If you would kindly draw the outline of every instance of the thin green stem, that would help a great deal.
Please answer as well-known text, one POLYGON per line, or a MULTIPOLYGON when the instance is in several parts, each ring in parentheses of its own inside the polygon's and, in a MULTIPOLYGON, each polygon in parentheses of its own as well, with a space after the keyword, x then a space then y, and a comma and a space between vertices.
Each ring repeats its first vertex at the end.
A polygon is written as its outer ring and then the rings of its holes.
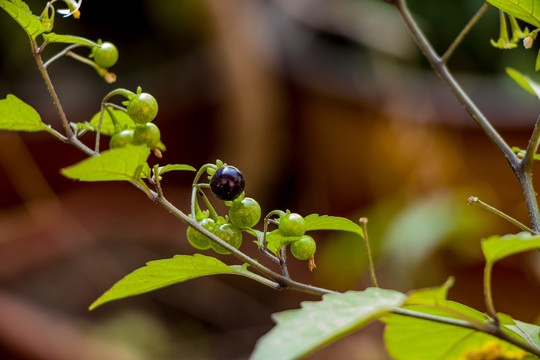
POLYGON ((95 153, 99 153, 100 149, 100 141, 101 131, 103 120, 105 109, 105 100, 103 100, 101 105, 99 118, 97 130, 96 132, 95 143, 94 149, 95 153))
MULTIPOLYGON (((199 180, 203 174, 207 172, 208 169, 217 167, 215 166, 217 165, 208 163, 202 166, 201 167, 196 174, 193 181, 192 185, 191 208, 191 214, 195 220, 197 214, 200 209, 197 199, 198 185, 199 180)), ((217 216, 215 216, 214 219, 217 219, 217 216)))
POLYGON ((261 244, 261 248, 266 251, 267 249, 267 245, 266 236, 268 232, 268 223, 273 222, 271 218, 271 217, 277 215, 277 216, 281 216, 285 214, 286 213, 281 210, 273 210, 266 215, 264 219, 263 232, 263 243, 261 244))
POLYGON ((487 262, 484 269, 484 280, 483 278, 484 286, 484 297, 486 309, 489 315, 495 319, 498 319, 497 316, 493 300, 491 283, 493 263, 487 262))
POLYGON ((163 198, 164 196, 159 173, 159 165, 157 164, 155 164, 153 168, 153 178, 152 180, 157 192, 157 194, 159 198, 163 198))
POLYGON ((470 196, 467 201, 469 205, 475 204, 488 211, 500 217, 516 226, 522 230, 527 231, 532 233, 532 230, 517 220, 501 211, 489 205, 482 201, 478 197, 470 196))
POLYGON ((67 142, 70 140, 67 138, 62 134, 56 130, 49 126, 46 126, 45 130, 63 142, 67 142))
POLYGON ((362 227, 364 233, 364 237, 363 238, 366 251, 366 252, 372 285, 375 287, 379 287, 378 284, 376 276, 374 262, 371 254, 371 250, 368 237, 367 226, 368 219, 364 217, 363 217, 359 219, 359 221, 362 227))
POLYGON ((289 271, 288 273, 287 261, 286 248, 284 245, 280 250, 280 265, 282 269, 282 273, 285 277, 290 278, 289 271))
POLYGON ((524 156, 522 160, 523 164, 523 171, 526 173, 531 173, 534 160, 534 156, 537 152, 538 148, 540 144, 540 117, 538 117, 533 132, 529 141, 528 146, 525 152, 524 156))
POLYGON ((194 187, 197 189, 197 194, 202 198, 204 203, 210 214, 210 217, 215 221, 217 221, 219 217, 218 213, 216 211, 211 203, 205 193, 201 191, 201 187, 205 187, 205 184, 198 184, 194 187))
MULTIPOLYGON (((48 60, 45 62, 44 67, 46 68, 50 65, 55 61, 57 60, 68 53, 70 51, 76 48, 82 46, 78 44, 73 44, 67 47, 63 50, 56 54, 48 60)), ((45 44, 43 44, 38 52, 42 53, 40 52, 42 51, 45 44)))
POLYGON ((478 11, 469 22, 462 30, 441 58, 442 63, 447 63, 449 59, 459 45, 470 31, 477 23, 489 8, 491 5, 486 2, 478 11))

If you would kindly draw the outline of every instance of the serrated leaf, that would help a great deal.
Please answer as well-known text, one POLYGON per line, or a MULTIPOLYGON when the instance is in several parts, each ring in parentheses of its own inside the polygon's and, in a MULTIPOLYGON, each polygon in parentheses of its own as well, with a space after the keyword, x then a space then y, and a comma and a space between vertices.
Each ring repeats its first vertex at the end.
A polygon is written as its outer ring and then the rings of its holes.
POLYGON ((364 235, 362 228, 357 224, 347 218, 331 216, 326 215, 320 216, 317 214, 311 214, 304 218, 306 227, 306 231, 319 230, 334 230, 352 232, 357 234, 363 237, 364 235))
MULTIPOLYGON (((331 230, 351 232, 359 235, 363 238, 363 230, 359 225, 346 218, 324 215, 320 216, 317 214, 312 214, 304 217, 306 231, 327 230, 331 230)), ((277 254, 281 247, 297 240, 301 237, 283 237, 276 231, 268 233, 266 238, 268 250, 272 251, 273 253, 277 254)), ((257 232, 257 237, 260 243, 262 243, 263 232, 257 232)))
POLYGON ((488 264, 492 264, 497 261, 509 256, 534 249, 540 248, 540 235, 533 235, 527 232, 523 232, 514 235, 496 236, 492 236, 482 241, 481 246, 484 256, 488 264))
POLYGON ((91 310, 107 302, 145 293, 175 284, 192 279, 204 276, 220 274, 239 274, 239 272, 217 259, 212 257, 196 254, 192 256, 184 255, 177 255, 170 259, 165 259, 148 262, 145 266, 132 272, 116 283, 100 297, 90 305, 89 309, 91 310))
POLYGON ((159 176, 167 172, 174 171, 195 171, 197 170, 193 167, 189 165, 179 164, 171 164, 160 167, 159 166, 158 172, 159 176))
POLYGON ((100 155, 88 158, 70 167, 62 169, 61 172, 66 177, 83 181, 137 181, 140 179, 141 171, 151 151, 145 146, 136 146, 130 145, 125 147, 104 151, 100 155))
POLYGON ((47 34, 43 34, 43 37, 46 42, 54 43, 53 42, 59 43, 78 44, 85 46, 92 47, 100 47, 100 45, 88 39, 76 36, 68 35, 64 35, 53 33, 52 32, 47 34))
POLYGON ((540 99, 540 85, 538 84, 528 77, 522 74, 516 70, 511 68, 506 68, 506 73, 520 86, 525 90, 540 99))
POLYGON ((487 2, 505 12, 510 15, 511 15, 528 23, 537 27, 540 27, 540 6, 538 6, 538 0, 487 0, 487 2))
POLYGON ((5 99, 0 100, 0 129, 4 130, 23 131, 32 132, 48 130, 48 127, 42 123, 41 119, 37 111, 14 95, 8 94, 5 99))
POLYGON ((330 343, 366 325, 378 317, 391 311, 400 306, 406 299, 405 295, 396 291, 377 288, 369 288, 364 291, 357 292, 353 291, 342 294, 334 294, 324 295, 322 301, 312 302, 302 302, 302 309, 286 311, 273 316, 277 324, 273 329, 259 340, 251 359, 255 360, 278 359, 283 360, 301 358, 330 343))
MULTIPOLYGON (((456 359, 477 359, 491 358, 487 355, 498 354, 502 356, 511 354, 518 355, 516 359, 522 359, 526 354, 518 348, 484 333, 468 328, 422 319, 418 317, 399 315, 395 313, 385 317, 383 321, 387 324, 384 336, 386 347, 393 359, 400 360, 427 359, 445 360, 456 359)), ((451 277, 440 287, 416 290, 411 293, 401 308, 423 314, 432 315, 451 321, 463 321, 481 326, 489 323, 488 316, 468 306, 452 301, 447 300, 447 293, 454 281, 451 277)), ((513 321, 506 321, 511 325, 513 321)))
POLYGON ((40 20, 39 17, 32 14, 27 4, 22 1, 18 0, 16 1, 0 0, 0 8, 4 9, 26 32, 33 40, 39 35, 46 32, 50 31, 50 29, 43 25, 40 20))
MULTIPOLYGON (((411 317, 392 314, 384 320, 387 324, 385 330, 384 337, 386 349, 394 360, 405 360, 428 359, 433 360, 476 359, 486 359, 494 353, 502 356, 497 358, 510 358, 523 359, 527 354, 518 348, 485 333, 470 329, 411 317), (516 355, 516 357, 502 357, 509 354, 516 355)), ((425 308, 412 308, 416 310, 422 310, 426 313, 443 317, 449 315, 435 308, 423 307, 425 308)), ((455 310, 465 312, 468 308, 462 304, 454 303, 455 310)), ((477 313, 478 317, 483 315, 468 307, 469 315, 477 313)))
POLYGON ((451 276, 445 283, 440 286, 415 290, 408 294, 408 297, 401 308, 418 311, 428 314, 437 315, 454 319, 458 319, 478 323, 482 323, 488 321, 486 315, 472 308, 456 302, 447 300, 447 296, 449 289, 454 285, 454 280, 451 276))
POLYGON ((427 305, 433 305, 444 304, 447 298, 447 294, 449 290, 454 284, 454 278, 450 277, 443 285, 431 288, 420 289, 414 291, 409 294, 405 305, 416 305, 420 304, 427 305))

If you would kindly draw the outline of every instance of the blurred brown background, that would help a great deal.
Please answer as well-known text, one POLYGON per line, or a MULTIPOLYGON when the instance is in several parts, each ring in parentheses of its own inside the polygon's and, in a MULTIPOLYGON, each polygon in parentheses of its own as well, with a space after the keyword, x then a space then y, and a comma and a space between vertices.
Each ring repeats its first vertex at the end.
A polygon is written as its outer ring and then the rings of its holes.
MULTIPOLYGON (((526 223, 527 215, 518 184, 503 158, 425 64, 393 9, 375 0, 182 0, 112 2, 84 1, 80 20, 57 18, 55 31, 115 42, 120 52, 119 63, 111 69, 119 76, 116 84, 106 84, 90 68, 64 57, 49 69, 70 121, 86 121, 97 111, 102 97, 117 86, 133 90, 140 86, 159 100, 160 110, 156 121, 167 149, 160 163, 186 163, 196 167, 220 159, 241 169, 247 180, 246 194, 259 200, 264 213, 279 208, 306 214, 315 213, 368 219, 381 286, 405 291, 440 284, 453 274, 457 281, 449 297, 482 310, 482 261, 479 240, 488 235, 518 232, 515 228, 465 202, 472 194, 526 223)), ((119 279, 148 261, 194 252, 185 239, 185 226, 125 183, 78 183, 61 177, 59 169, 81 160, 84 155, 44 134, 15 134, 3 132, 0 137, 0 358, 52 360, 93 359, 247 359, 257 340, 272 327, 271 314, 318 298, 290 292, 276 292, 244 279, 219 276, 194 280, 148 294, 114 302, 88 313, 87 306, 119 279)), ((537 101, 502 75, 506 65, 526 72, 533 68, 535 53, 518 49, 507 53, 490 47, 489 39, 498 37, 498 13, 492 8, 468 37, 450 63, 467 90, 511 145, 525 147, 539 109, 537 101)), ((26 35, 4 12, 0 12, 0 97, 13 93, 37 109, 45 122, 60 129, 58 118, 29 51, 26 35)), ((322 232, 314 234, 318 242, 317 269, 310 274, 305 263, 291 259, 291 274, 299 280, 341 291, 370 286, 360 239, 346 234, 322 232)), ((495 267, 495 303, 498 309, 530 323, 538 317, 539 280, 538 253, 510 258, 495 267)), ((436 47, 442 51, 483 2, 477 0, 434 2, 417 0, 410 3, 436 47)), ((377 323, 313 355, 314 359, 387 359, 377 323)), ((166 196, 182 210, 188 211, 192 173, 170 173, 162 180, 166 196)), ((256 256, 255 248, 246 234, 243 249, 256 256)), ((30 1, 34 13, 39 13, 46 2, 30 1)), ((225 263, 236 264, 235 258, 223 256, 225 263)), ((55 52, 51 44, 44 57, 55 52)))

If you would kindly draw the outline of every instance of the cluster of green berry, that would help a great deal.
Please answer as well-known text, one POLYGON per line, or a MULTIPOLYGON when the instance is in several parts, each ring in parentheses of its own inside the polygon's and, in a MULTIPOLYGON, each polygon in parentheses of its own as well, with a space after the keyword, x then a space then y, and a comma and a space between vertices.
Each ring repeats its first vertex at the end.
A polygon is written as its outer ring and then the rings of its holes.
MULTIPOLYGON (((218 216, 205 197, 205 202, 209 210, 201 211, 195 198, 198 194, 205 195, 199 191, 201 187, 206 187, 206 184, 197 184, 198 175, 194 183, 194 192, 192 212, 199 223, 206 229, 236 249, 240 247, 242 240, 242 230, 251 228, 259 222, 261 215, 261 209, 257 201, 244 195, 245 179, 242 173, 235 167, 226 165, 218 161, 218 165, 208 164, 202 167, 199 174, 205 171, 211 177, 208 185, 215 196, 229 206, 229 213, 227 217, 218 216)), ((187 233, 188 240, 193 247, 202 250, 211 248, 218 253, 225 254, 230 253, 225 248, 213 242, 208 238, 189 226, 187 233)))
MULTIPOLYGON (((261 207, 255 199, 245 196, 244 190, 245 184, 245 179, 242 173, 235 167, 224 164, 218 160, 217 164, 205 164, 199 171, 193 183, 192 206, 192 215, 201 226, 236 249, 240 247, 242 240, 242 231, 257 236, 257 231, 252 228, 261 220, 261 207), (228 216, 223 217, 218 215, 202 191, 201 188, 209 188, 214 195, 229 207, 228 216), (210 184, 202 184, 198 183, 200 176, 206 172, 209 176, 210 184), (197 201, 197 196, 202 196, 208 209, 202 212, 197 201)), ((313 238, 305 234, 306 228, 304 219, 301 215, 287 211, 275 210, 265 218, 265 231, 269 223, 278 224, 278 229, 264 234, 258 244, 260 248, 266 250, 266 238, 270 239, 280 247, 290 244, 291 251, 294 257, 300 260, 312 260, 316 249, 316 244, 313 238), (273 220, 269 219, 273 214, 278 214, 280 218, 273 220)), ((192 246, 200 250, 212 249, 218 253, 225 254, 230 252, 190 226, 187 231, 187 239, 192 246)))
MULTIPOLYGON (((252 228, 261 220, 261 208, 257 201, 244 195, 245 179, 243 175, 236 167, 227 165, 218 160, 215 164, 202 165, 193 182, 191 215, 200 225, 232 247, 238 249, 242 243, 242 233, 246 232, 257 237, 257 243, 262 252, 280 262, 284 259, 283 251, 289 244, 292 255, 299 260, 309 260, 312 264, 316 246, 314 239, 306 234, 306 227, 304 219, 301 215, 288 211, 274 210, 265 217, 264 233, 252 228), (229 207, 228 216, 219 216, 202 190, 208 187, 214 195, 229 207), (202 211, 198 203, 198 197, 202 197, 207 209, 202 211), (208 175, 209 183, 198 183, 204 173, 208 175), (269 224, 278 225, 275 231, 267 231, 269 224)), ((158 105, 154 97, 138 88, 136 93, 123 89, 114 90, 105 97, 102 110, 107 110, 114 126, 109 145, 111 149, 122 147, 129 145, 146 145, 156 156, 161 157, 160 147, 162 147, 159 128, 152 122, 157 115, 158 105), (106 103, 108 99, 115 95, 121 95, 128 99, 121 104, 126 108, 106 103), (125 112, 132 121, 123 122, 116 119, 114 110, 125 112)), ((107 68, 114 65, 119 57, 115 46, 108 42, 100 43, 100 47, 95 47, 90 56, 99 67, 107 68)), ((216 253, 227 254, 231 252, 190 226, 187 231, 188 242, 198 250, 213 249, 216 253)))
POLYGON ((281 243, 284 244, 290 243, 291 252, 296 259, 303 260, 307 260, 314 256, 316 249, 316 244, 314 239, 310 236, 305 234, 306 228, 304 219, 300 214, 287 212, 281 215, 278 221, 278 229, 276 230, 282 238, 281 243))
MULTIPOLYGON (((103 100, 101 110, 98 117, 94 117, 90 123, 80 123, 74 124, 78 129, 94 131, 98 133, 111 136, 109 143, 111 149, 123 147, 130 145, 146 145, 157 157, 162 158, 161 151, 166 150, 161 140, 161 134, 158 126, 152 122, 158 114, 158 103, 155 97, 138 87, 135 93, 129 90, 121 88, 116 89, 107 94, 103 100), (126 100, 122 102, 122 106, 107 102, 110 98, 117 95, 123 96, 126 100), (103 126, 106 113, 110 119, 105 132, 103 126)), ((65 53, 78 60, 92 66, 109 82, 114 81, 117 76, 108 72, 108 68, 114 66, 118 60, 118 51, 115 45, 110 42, 103 42, 99 39, 91 48, 88 58, 84 58, 70 51, 65 53), (111 76, 115 76, 112 81, 107 78, 111 76)), ((74 48, 81 45, 75 44, 67 49, 74 48)), ((99 134, 95 143, 99 143, 99 134)))
POLYGON ((109 144, 111 149, 125 146, 130 144, 137 145, 145 145, 156 152, 160 143, 161 134, 159 128, 152 122, 157 115, 158 111, 158 104, 155 98, 151 95, 142 91, 139 87, 136 94, 129 92, 124 95, 129 99, 122 104, 126 106, 126 111, 129 116, 134 121, 134 126, 129 126, 129 128, 122 128, 122 126, 115 126, 116 131, 112 136, 109 144))

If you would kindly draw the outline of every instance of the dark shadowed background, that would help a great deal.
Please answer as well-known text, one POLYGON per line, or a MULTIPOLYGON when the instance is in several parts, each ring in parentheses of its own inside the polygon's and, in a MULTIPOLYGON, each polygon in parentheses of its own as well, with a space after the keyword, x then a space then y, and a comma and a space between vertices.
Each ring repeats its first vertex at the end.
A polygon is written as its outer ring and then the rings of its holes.
MULTIPOLYGON (((56 18, 55 32, 114 42, 120 51, 119 63, 111 69, 119 77, 115 84, 106 84, 92 69, 67 57, 50 66, 50 73, 70 122, 86 121, 99 110, 100 100, 115 87, 134 90, 139 86, 156 97, 160 107, 156 121, 167 149, 160 163, 185 163, 196 167, 220 159, 241 169, 247 179, 246 194, 259 200, 264 213, 276 209, 341 216, 354 220, 367 215, 381 286, 405 291, 440 284, 453 274, 457 279, 449 297, 483 311, 481 237, 519 231, 510 225, 465 202, 472 194, 526 223, 528 219, 519 186, 505 160, 426 65, 392 7, 375 0, 221 0, 100 1, 84 1, 80 20, 56 18)), ((257 340, 273 326, 270 315, 318 298, 298 293, 273 291, 244 278, 217 276, 193 280, 155 292, 107 304, 89 313, 88 305, 124 275, 152 260, 195 253, 185 239, 186 226, 125 183, 78 183, 60 176, 59 170, 84 158, 84 154, 44 133, 20 134, 1 132, 0 137, 0 359, 72 360, 77 359, 247 359, 257 340)), ((520 49, 504 52, 491 47, 488 40, 498 38, 498 13, 491 8, 449 63, 475 101, 511 145, 525 147, 539 110, 538 102, 502 74, 508 65, 532 76, 536 52, 520 49)), ((36 108, 45 122, 60 130, 59 119, 31 55, 26 35, 4 11, 0 11, 0 98, 12 93, 36 108)), ((339 291, 363 289, 370 285, 361 240, 349 234, 322 232, 313 234, 317 241, 317 268, 310 274, 306 263, 290 259, 293 278, 339 291)), ((494 300, 499 311, 515 314, 516 319, 533 322, 538 314, 540 260, 535 253, 507 259, 495 268, 494 300)), ((429 37, 441 53, 484 2, 467 0, 442 2, 409 1, 429 37)), ((312 359, 388 359, 382 347, 381 325, 373 325, 313 355, 312 359)), ((163 180, 165 195, 180 209, 188 212, 192 173, 167 173, 163 180)), ((249 237, 245 234, 242 250, 258 255, 249 237)), ((44 1, 29 1, 34 13, 41 13, 44 1)), ((45 53, 46 58, 63 47, 51 44, 45 53)), ((239 263, 232 256, 218 256, 230 265, 239 263)))

